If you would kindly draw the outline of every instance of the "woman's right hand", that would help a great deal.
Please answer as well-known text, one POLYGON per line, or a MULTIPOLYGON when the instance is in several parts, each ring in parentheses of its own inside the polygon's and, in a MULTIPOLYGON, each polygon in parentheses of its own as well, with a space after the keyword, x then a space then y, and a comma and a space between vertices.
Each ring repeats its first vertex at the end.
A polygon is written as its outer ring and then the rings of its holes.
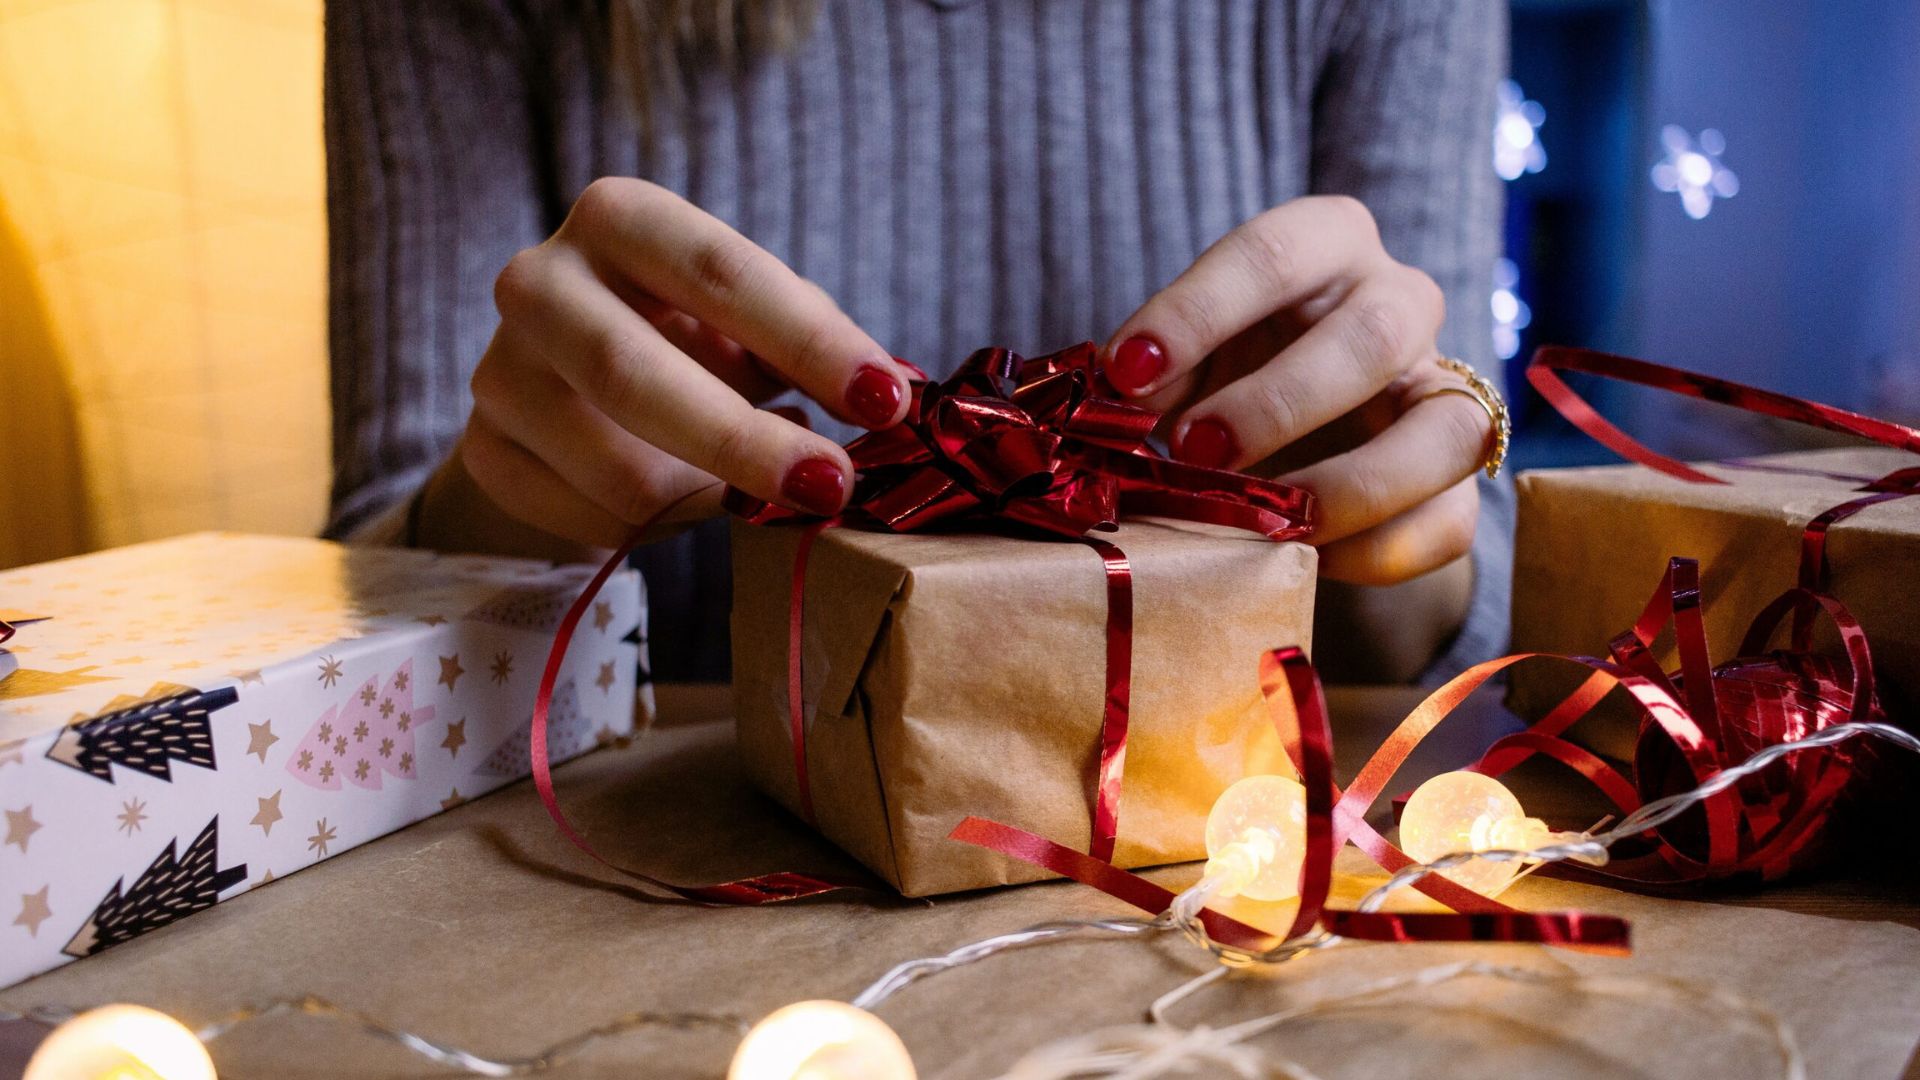
POLYGON ((637 179, 605 178, 588 186, 555 236, 514 256, 496 281, 495 299, 502 320, 471 381, 475 404, 457 456, 474 483, 501 511, 548 534, 595 547, 616 547, 663 507, 692 491, 712 487, 671 514, 676 522, 710 515, 718 510, 718 478, 764 500, 820 515, 842 509, 851 478, 851 463, 840 445, 756 404, 793 386, 848 422, 875 429, 901 421, 908 397, 907 374, 820 289, 727 225, 662 187, 637 179))

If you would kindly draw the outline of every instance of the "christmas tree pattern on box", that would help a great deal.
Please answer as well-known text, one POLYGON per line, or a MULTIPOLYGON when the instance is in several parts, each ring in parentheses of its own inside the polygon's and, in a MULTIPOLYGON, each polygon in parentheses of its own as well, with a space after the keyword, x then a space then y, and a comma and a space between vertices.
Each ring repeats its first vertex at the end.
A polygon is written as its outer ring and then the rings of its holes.
POLYGON ((62 950, 68 957, 85 957, 218 903, 219 893, 244 881, 248 872, 245 863, 223 869, 218 867, 218 816, 210 819, 182 856, 176 856, 177 841, 172 840, 131 886, 123 889, 123 879, 114 885, 62 950))
POLYGON ((378 677, 371 677, 343 703, 329 705, 290 754, 285 770, 304 784, 325 791, 339 791, 347 781, 363 789, 381 790, 386 774, 410 781, 416 777, 416 729, 434 718, 433 705, 414 705, 413 660, 407 659, 382 686, 378 677))
POLYGON ((119 765, 171 783, 173 762, 182 762, 210 770, 216 768, 210 715, 238 700, 238 691, 230 686, 207 692, 162 684, 151 690, 145 699, 125 699, 111 703, 116 709, 64 728, 48 750, 46 757, 112 784, 111 765, 119 765))

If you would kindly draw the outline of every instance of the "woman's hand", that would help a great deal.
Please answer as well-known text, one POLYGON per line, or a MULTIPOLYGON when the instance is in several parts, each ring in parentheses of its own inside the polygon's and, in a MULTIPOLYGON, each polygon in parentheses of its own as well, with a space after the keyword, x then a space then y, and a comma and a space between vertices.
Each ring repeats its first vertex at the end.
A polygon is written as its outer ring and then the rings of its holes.
POLYGON ((1458 559, 1470 546, 1479 509, 1473 475, 1485 460, 1490 426, 1486 411, 1461 395, 1425 396, 1461 381, 1434 363, 1444 307, 1440 290, 1428 276, 1389 257, 1370 214, 1357 200, 1338 196, 1300 198, 1262 214, 1229 233, 1122 325, 1106 352, 1106 369, 1116 388, 1174 416, 1169 439, 1176 459, 1223 468, 1247 468, 1271 457, 1289 480, 1320 495, 1321 521, 1312 542, 1320 546, 1322 574, 1359 585, 1407 581, 1458 559))
POLYGON ((760 498, 821 515, 842 509, 852 468, 840 445, 756 404, 794 385, 840 418, 872 429, 900 421, 907 399, 906 374, 823 291, 715 218, 662 187, 634 179, 602 179, 587 187, 554 237, 513 257, 497 280, 495 295, 502 322, 473 376, 474 407, 456 458, 470 477, 435 477, 423 504, 423 529, 445 537, 451 529, 474 528, 472 498, 458 495, 466 478, 504 514, 563 539, 595 547, 615 547, 670 502, 705 486, 714 488, 673 511, 674 521, 691 520, 717 511, 720 479, 760 498))

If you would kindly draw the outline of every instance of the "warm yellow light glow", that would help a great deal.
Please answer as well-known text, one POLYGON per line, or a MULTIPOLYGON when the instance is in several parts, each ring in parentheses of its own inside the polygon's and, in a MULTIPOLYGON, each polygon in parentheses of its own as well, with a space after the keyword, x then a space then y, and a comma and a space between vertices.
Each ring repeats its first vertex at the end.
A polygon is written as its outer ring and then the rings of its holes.
MULTIPOLYGON (((1400 820, 1400 846, 1405 853, 1423 864, 1457 852, 1497 850, 1529 850, 1571 837, 1549 830, 1542 820, 1527 816, 1518 799, 1500 781, 1476 772, 1458 771, 1440 774, 1420 785, 1408 799, 1400 820)), ((1442 872, 1442 876, 1488 897, 1505 890, 1522 868, 1521 862, 1476 860, 1442 872)))
POLYGON ((1272 774, 1245 777, 1223 792, 1209 813, 1204 837, 1209 857, 1206 875, 1217 882, 1217 895, 1228 897, 1238 895, 1261 901, 1285 900, 1297 895, 1306 834, 1306 794, 1303 785, 1291 778, 1272 774))
POLYGON ((9 459, 0 473, 0 567, 205 529, 311 534, 322 520, 329 472, 326 351, 326 243, 321 118, 322 0, 90 0, 84 3, 0 2, 0 406, 0 431, 9 459))
POLYGON ((783 1007, 752 1027, 736 1052, 728 1072, 728 1080, 916 1080, 913 1061, 899 1038, 886 1023, 865 1010, 837 1001, 812 1000, 783 1007))
POLYGON ((122 1004, 90 1010, 58 1026, 38 1048, 28 1064, 23 1080, 215 1080, 216 1073, 207 1051, 192 1031, 168 1015, 145 1007, 122 1004))

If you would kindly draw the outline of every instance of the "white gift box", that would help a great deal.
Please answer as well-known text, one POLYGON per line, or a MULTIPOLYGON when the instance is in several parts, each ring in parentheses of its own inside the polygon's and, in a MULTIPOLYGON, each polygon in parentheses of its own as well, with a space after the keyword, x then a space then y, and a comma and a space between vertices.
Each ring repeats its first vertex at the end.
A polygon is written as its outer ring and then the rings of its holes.
MULTIPOLYGON (((528 775, 529 721, 537 684, 558 623, 593 573, 590 567, 348 546, 303 539, 205 533, 0 573, 0 608, 45 617, 22 625, 7 646, 19 668, 0 682, 0 987, 103 949, 528 775)), ((581 624, 556 686, 549 733, 553 757, 560 761, 628 735, 653 715, 652 687, 646 674, 644 595, 639 574, 628 569, 612 577, 581 624)))

